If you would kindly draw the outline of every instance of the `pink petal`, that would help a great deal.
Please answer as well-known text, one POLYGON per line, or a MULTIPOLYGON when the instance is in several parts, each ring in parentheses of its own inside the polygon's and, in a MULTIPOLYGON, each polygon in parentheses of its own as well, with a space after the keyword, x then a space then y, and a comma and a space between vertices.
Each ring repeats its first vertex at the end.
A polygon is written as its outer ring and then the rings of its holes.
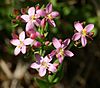
POLYGON ((49 54, 52 58, 55 54, 56 56, 56 50, 55 50, 51 51, 51 53, 49 54))
POLYGON ((41 16, 45 16, 46 14, 47 13, 43 10, 40 9, 35 12, 41 16))
POLYGON ((39 72, 39 74, 41 77, 45 75, 46 73, 46 68, 42 67, 40 67, 39 72))
POLYGON ((57 49, 61 47, 61 44, 57 38, 53 38, 52 42, 53 42, 54 47, 57 49))
POLYGON ((40 19, 37 19, 32 21, 36 26, 39 26, 41 22, 41 20, 40 19))
POLYGON ((94 24, 89 24, 83 29, 86 29, 87 32, 89 32, 94 28, 94 24))
POLYGON ((81 39, 82 46, 85 47, 87 43, 87 40, 85 36, 82 36, 81 39))
POLYGON ((22 15, 21 18, 27 22, 30 21, 29 15, 22 15))
POLYGON ((52 64, 49 63, 49 67, 48 70, 52 72, 56 72, 57 71, 56 67, 52 64))
POLYGON ((22 46, 21 51, 24 55, 26 52, 26 46, 22 46))
POLYGON ((81 36, 81 34, 80 33, 76 33, 72 36, 72 40, 75 41, 79 40, 81 36))
POLYGON ((32 44, 33 40, 34 39, 29 38, 26 38, 24 41, 25 46, 26 45, 28 45, 32 44))
POLYGON ((20 43, 21 42, 17 39, 13 39, 9 42, 12 44, 16 46, 18 46, 20 43))
POLYGON ((49 19, 48 18, 48 22, 51 26, 56 27, 56 25, 54 21, 49 19))
POLYGON ((33 30, 35 30, 35 27, 32 21, 29 21, 26 25, 26 31, 33 30))
POLYGON ((40 15, 39 14, 35 14, 35 17, 36 19, 40 17, 40 15))
POLYGON ((42 59, 42 58, 39 54, 35 54, 36 59, 38 62, 39 64, 40 62, 42 59))
POLYGON ((52 11, 52 4, 50 2, 48 5, 47 3, 46 9, 46 13, 51 13, 52 11))
POLYGON ((69 37, 67 40, 66 38, 62 44, 62 47, 65 48, 69 45, 70 41, 69 37))
POLYGON ((43 60, 48 63, 53 59, 48 55, 49 56, 45 56, 43 60))
POLYGON ((67 50, 64 51, 65 56, 71 57, 75 55, 71 52, 72 51, 67 50))
POLYGON ((40 64, 36 63, 32 63, 30 67, 35 69, 40 68, 40 64))
POLYGON ((78 22, 74 24, 75 29, 79 32, 81 32, 83 29, 82 24, 78 22))
POLYGON ((20 41, 24 41, 25 37, 25 32, 23 30, 19 35, 19 39, 20 41))
POLYGON ((57 57, 60 63, 62 63, 62 62, 64 58, 64 56, 59 53, 58 52, 57 57))
POLYGON ((55 17, 59 16, 59 12, 55 11, 50 13, 53 18, 57 18, 55 17))
POLYGON ((31 16, 35 14, 35 8, 34 7, 30 7, 28 10, 28 14, 31 16))
POLYGON ((18 55, 20 52, 20 48, 16 47, 14 51, 14 55, 18 55))

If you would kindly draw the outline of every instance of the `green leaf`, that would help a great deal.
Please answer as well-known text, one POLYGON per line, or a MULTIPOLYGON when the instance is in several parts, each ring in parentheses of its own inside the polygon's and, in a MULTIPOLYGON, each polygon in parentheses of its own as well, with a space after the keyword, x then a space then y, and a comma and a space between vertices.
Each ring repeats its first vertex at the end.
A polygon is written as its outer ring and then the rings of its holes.
POLYGON ((37 84, 39 87, 40 88, 50 88, 50 87, 49 83, 45 81, 42 79, 40 79, 36 78, 35 80, 37 84))
POLYGON ((14 28, 18 26, 18 25, 19 24, 15 24, 11 26, 14 28))
POLYGON ((44 9, 45 5, 42 5, 41 9, 44 9))

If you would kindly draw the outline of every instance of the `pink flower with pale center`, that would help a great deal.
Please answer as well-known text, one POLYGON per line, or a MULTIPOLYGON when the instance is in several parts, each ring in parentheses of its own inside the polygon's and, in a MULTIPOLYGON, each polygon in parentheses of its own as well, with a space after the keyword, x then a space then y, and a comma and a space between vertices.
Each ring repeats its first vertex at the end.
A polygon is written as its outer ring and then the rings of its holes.
POLYGON ((30 38, 26 38, 25 40, 25 32, 23 30, 19 35, 19 39, 13 39, 9 42, 12 42, 10 43, 17 47, 15 48, 14 52, 14 55, 18 55, 21 51, 24 55, 26 52, 26 45, 28 45, 32 44, 33 40, 30 38))
POLYGON ((39 17, 40 17, 39 13, 38 15, 37 12, 34 7, 30 7, 28 10, 28 14, 29 15, 25 14, 20 17, 24 20, 25 20, 26 23, 27 21, 26 27, 26 31, 30 30, 30 28, 34 28, 35 27, 34 24, 37 26, 39 26, 41 21, 40 21, 39 17))
POLYGON ((52 55, 56 54, 56 56, 59 60, 59 61, 61 64, 64 58, 64 56, 72 57, 74 54, 70 51, 66 49, 70 42, 70 39, 67 39, 65 40, 61 43, 57 38, 53 38, 53 46, 57 49, 53 51, 51 56, 54 56, 52 55))
POLYGON ((83 47, 85 47, 87 43, 87 41, 86 37, 89 37, 89 33, 90 34, 92 29, 94 28, 94 24, 88 24, 84 29, 81 23, 78 22, 74 24, 74 26, 77 31, 74 35, 73 34, 72 40, 75 41, 79 40, 81 37, 81 42, 83 47))
POLYGON ((44 9, 46 10, 41 10, 41 9, 36 12, 42 16, 45 16, 45 18, 43 18, 41 22, 41 26, 44 26, 46 20, 47 21, 48 21, 49 24, 55 27, 56 27, 56 25, 53 19, 57 17, 58 15, 59 17, 59 13, 57 11, 53 11, 52 8, 52 4, 51 3, 47 4, 46 8, 44 9))
POLYGON ((41 77, 45 75, 47 70, 54 73, 55 72, 57 71, 56 66, 54 64, 50 63, 52 59, 49 55, 44 57, 45 58, 42 57, 38 54, 34 55, 36 56, 37 62, 32 63, 30 67, 38 70, 39 72, 39 74, 41 77))

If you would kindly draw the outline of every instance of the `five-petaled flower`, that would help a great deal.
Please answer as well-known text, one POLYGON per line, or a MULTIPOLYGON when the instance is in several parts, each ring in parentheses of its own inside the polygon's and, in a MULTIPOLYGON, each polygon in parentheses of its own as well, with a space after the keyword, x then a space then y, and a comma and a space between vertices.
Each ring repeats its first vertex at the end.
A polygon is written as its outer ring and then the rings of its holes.
POLYGON ((59 13, 57 11, 53 11, 52 8, 52 4, 51 3, 47 4, 47 5, 45 9, 46 10, 41 10, 41 9, 37 11, 38 14, 42 16, 44 16, 46 17, 42 19, 41 23, 42 25, 46 22, 43 21, 48 21, 48 22, 50 25, 55 27, 56 25, 53 19, 57 17, 58 15, 59 17, 59 13))
MULTIPOLYGON (((70 39, 67 39, 63 41, 62 43, 57 38, 53 38, 53 44, 56 49, 55 52, 53 51, 56 55, 57 58, 58 58, 60 63, 62 63, 63 60, 64 59, 64 56, 72 57, 74 55, 71 51, 68 50, 66 48, 67 48, 68 45, 69 45, 70 42, 70 39), (66 49, 66 50, 65 49, 66 49)), ((53 53, 52 54, 53 54, 53 53)))
POLYGON ((46 70, 47 70, 53 73, 57 71, 56 66, 54 64, 50 63, 52 59, 49 55, 45 56, 44 58, 42 57, 38 54, 34 55, 36 56, 37 62, 32 63, 30 67, 38 70, 39 72, 39 74, 41 77, 45 75, 46 74, 46 70))
POLYGON ((88 24, 84 29, 81 23, 78 22, 74 24, 74 26, 77 31, 74 35, 73 34, 72 40, 75 41, 79 40, 81 37, 81 42, 83 47, 85 47, 87 43, 87 41, 86 37, 89 37, 89 33, 90 34, 92 29, 94 28, 94 24, 88 24))
POLYGON ((28 45, 32 44, 33 40, 30 38, 26 38, 25 40, 25 32, 23 30, 19 35, 19 39, 13 39, 9 42, 12 42, 10 43, 17 47, 15 48, 14 53, 16 55, 17 55, 21 52, 20 51, 24 54, 26 53, 26 45, 28 45))
POLYGON ((41 16, 38 14, 37 13, 37 9, 36 11, 34 7, 30 7, 28 10, 28 14, 29 15, 25 14, 20 17, 27 22, 26 27, 26 31, 30 30, 30 27, 33 28, 35 27, 34 24, 37 26, 39 26, 41 21, 40 21, 39 17, 41 16))

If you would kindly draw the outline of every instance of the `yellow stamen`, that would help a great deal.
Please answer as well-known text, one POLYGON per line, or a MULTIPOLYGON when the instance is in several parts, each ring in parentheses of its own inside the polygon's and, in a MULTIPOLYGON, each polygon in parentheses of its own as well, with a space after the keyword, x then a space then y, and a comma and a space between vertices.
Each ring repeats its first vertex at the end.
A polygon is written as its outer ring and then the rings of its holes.
POLYGON ((21 40, 20 43, 18 46, 18 48, 21 48, 24 44, 21 40))
POLYGON ((86 36, 87 34, 87 33, 86 29, 83 29, 82 31, 82 35, 86 36))
POLYGON ((32 20, 35 20, 35 16, 33 14, 31 17, 32 20))
POLYGON ((52 15, 49 14, 49 15, 46 16, 50 19, 53 19, 52 15))
POLYGON ((41 64, 42 66, 47 67, 48 67, 48 64, 47 63, 43 61, 41 64))
POLYGON ((60 52, 60 55, 64 56, 64 49, 61 48, 59 52, 60 52))

